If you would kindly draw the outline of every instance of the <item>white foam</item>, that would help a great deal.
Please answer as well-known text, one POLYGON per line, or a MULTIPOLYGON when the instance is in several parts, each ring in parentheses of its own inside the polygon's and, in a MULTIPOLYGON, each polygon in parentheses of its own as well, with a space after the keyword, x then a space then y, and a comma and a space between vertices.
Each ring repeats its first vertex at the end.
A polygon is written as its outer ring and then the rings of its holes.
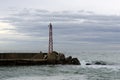
POLYGON ((17 77, 6 79, 4 80, 87 80, 85 75, 60 75, 56 76, 33 76, 21 77, 17 77))
POLYGON ((118 65, 85 65, 87 66, 82 66, 80 67, 87 68, 92 68, 97 69, 104 68, 108 69, 112 71, 119 71, 120 70, 120 66, 118 65))
POLYGON ((86 65, 86 61, 84 60, 80 61, 80 62, 82 66, 86 65))

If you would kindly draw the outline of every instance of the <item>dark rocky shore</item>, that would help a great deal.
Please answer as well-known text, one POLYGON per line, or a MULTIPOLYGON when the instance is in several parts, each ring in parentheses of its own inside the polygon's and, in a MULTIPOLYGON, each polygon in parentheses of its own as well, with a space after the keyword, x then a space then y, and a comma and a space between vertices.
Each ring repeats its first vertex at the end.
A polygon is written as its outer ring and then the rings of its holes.
POLYGON ((4 66, 8 65, 6 66, 15 65, 48 65, 50 64, 55 65, 59 64, 66 65, 80 65, 80 61, 76 58, 72 58, 72 56, 64 57, 66 56, 62 53, 59 53, 54 51, 54 52, 49 54, 45 53, 0 53, 0 66, 4 66))

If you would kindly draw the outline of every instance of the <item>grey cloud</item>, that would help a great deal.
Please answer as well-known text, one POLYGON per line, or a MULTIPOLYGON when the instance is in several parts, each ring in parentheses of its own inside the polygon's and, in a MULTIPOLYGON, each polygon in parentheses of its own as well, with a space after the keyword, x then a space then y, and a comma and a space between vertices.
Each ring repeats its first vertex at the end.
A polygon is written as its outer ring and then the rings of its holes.
MULTIPOLYGON (((101 22, 106 23, 112 22, 115 23, 117 22, 118 24, 120 21, 120 17, 118 16, 110 16, 100 15, 90 14, 89 12, 89 15, 78 13, 74 13, 67 11, 69 12, 50 12, 46 10, 33 10, 29 9, 31 10, 27 9, 25 9, 20 12, 16 14, 13 14, 12 18, 15 19, 13 18, 17 18, 16 20, 18 19, 19 21, 19 17, 21 20, 21 17, 23 21, 27 21, 25 20, 35 22, 37 21, 42 22, 46 22, 44 21, 49 22, 51 18, 52 22, 53 21, 57 22, 62 21, 62 22, 67 21, 75 21, 83 19, 89 21, 89 22, 91 21, 95 21, 99 23, 103 23, 101 22)), ((11 18, 10 20, 12 20, 11 18)))
POLYGON ((52 12, 45 10, 33 10, 25 9, 15 14, 12 14, 11 16, 3 18, 1 18, 2 21, 10 23, 15 26, 16 26, 16 30, 17 32, 25 34, 29 36, 34 36, 39 37, 43 36, 47 37, 48 35, 48 27, 47 27, 50 21, 53 22, 54 30, 54 35, 57 41, 72 41, 70 42, 81 41, 81 42, 83 41, 90 42, 95 43, 93 42, 100 43, 107 43, 105 42, 114 43, 119 43, 120 37, 119 39, 120 31, 120 16, 116 16, 112 15, 113 16, 97 15, 90 12, 86 13, 88 14, 84 14, 83 15, 84 11, 80 11, 75 13, 73 12, 68 11, 58 12, 52 12), (83 22, 78 22, 81 20, 83 20, 83 22), (107 33, 111 33, 110 35, 107 33))

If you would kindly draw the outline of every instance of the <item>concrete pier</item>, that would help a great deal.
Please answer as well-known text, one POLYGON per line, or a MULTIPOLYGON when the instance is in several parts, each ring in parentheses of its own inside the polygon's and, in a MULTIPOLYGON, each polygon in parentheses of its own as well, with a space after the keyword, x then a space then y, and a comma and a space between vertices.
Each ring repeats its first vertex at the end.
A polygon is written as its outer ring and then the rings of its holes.
POLYGON ((0 53, 0 66, 4 66, 8 65, 6 66, 15 65, 46 65, 53 64, 54 65, 59 64, 63 64, 66 65, 64 64, 76 65, 80 65, 80 63, 78 59, 76 58, 69 57, 65 57, 65 55, 60 53, 53 53, 49 54, 45 53, 0 53))

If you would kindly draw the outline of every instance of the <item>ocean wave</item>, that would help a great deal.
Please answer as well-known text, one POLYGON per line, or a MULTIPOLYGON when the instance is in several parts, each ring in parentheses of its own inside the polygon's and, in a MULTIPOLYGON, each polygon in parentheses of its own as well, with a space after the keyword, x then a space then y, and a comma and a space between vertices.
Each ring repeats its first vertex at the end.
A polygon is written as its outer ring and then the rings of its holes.
POLYGON ((61 75, 57 76, 30 76, 22 77, 18 77, 6 79, 4 80, 87 80, 85 75, 61 75))

